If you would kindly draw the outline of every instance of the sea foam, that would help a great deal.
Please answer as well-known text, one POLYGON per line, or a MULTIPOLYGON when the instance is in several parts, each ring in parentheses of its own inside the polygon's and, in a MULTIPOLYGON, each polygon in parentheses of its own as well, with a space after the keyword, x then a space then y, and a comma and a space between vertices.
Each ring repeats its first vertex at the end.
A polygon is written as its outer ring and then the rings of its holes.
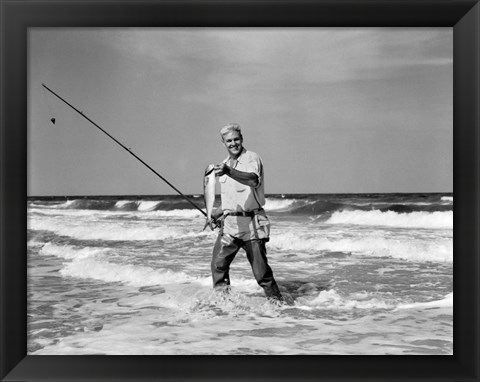
POLYGON ((119 282, 133 286, 149 286, 196 281, 196 277, 190 276, 183 272, 161 269, 155 269, 151 267, 117 263, 108 260, 114 252, 110 249, 90 247, 80 248, 69 245, 62 246, 46 243, 38 253, 44 256, 49 255, 65 259, 71 261, 65 263, 59 272, 63 276, 92 279, 107 282, 119 282))
POLYGON ((373 226, 386 226, 391 227, 414 228, 445 229, 453 229, 453 211, 435 212, 422 212, 400 213, 389 211, 383 212, 376 210, 371 211, 342 211, 333 213, 331 217, 327 221, 328 224, 345 224, 373 226))
POLYGON ((195 281, 196 278, 188 275, 184 272, 176 272, 169 270, 156 269, 149 267, 126 264, 117 264, 103 260, 99 260, 94 257, 85 257, 81 258, 76 258, 69 263, 65 264, 64 268, 60 270, 60 275, 81 278, 87 278, 107 282, 119 282, 136 287, 160 285, 195 281))
POLYGON ((154 201, 142 201, 138 203, 138 210, 141 211, 152 211, 162 202, 154 201))
POLYGON ((398 310, 407 309, 430 308, 453 307, 453 292, 445 296, 443 299, 439 300, 432 301, 426 302, 420 302, 408 304, 402 304, 397 307, 398 310))
POLYGON ((339 310, 366 309, 370 310, 373 309, 394 309, 396 305, 394 301, 388 301, 381 297, 371 294, 365 294, 363 295, 355 294, 348 296, 342 296, 335 290, 331 289, 326 291, 321 291, 315 299, 311 300, 301 300, 308 306, 313 307, 318 309, 339 310))
POLYGON ((447 295, 443 299, 428 302, 406 303, 399 303, 393 299, 386 299, 384 295, 366 292, 360 293, 355 293, 345 296, 341 295, 333 289, 320 292, 317 297, 312 300, 302 299, 302 303, 307 306, 319 309, 339 310, 365 309, 370 310, 383 309, 397 311, 397 310, 414 309, 453 307, 453 292, 447 295))
POLYGON ((34 230, 44 230, 53 232, 58 235, 70 237, 83 240, 128 241, 159 240, 193 237, 199 237, 208 235, 208 232, 196 231, 192 231, 191 227, 179 228, 166 225, 156 226, 148 226, 145 224, 136 224, 132 225, 118 224, 114 221, 91 221, 87 220, 69 221, 63 221, 52 219, 48 219, 37 217, 31 217, 28 222, 28 228, 34 230))
POLYGON ((283 210, 290 208, 295 202, 295 200, 289 199, 275 199, 267 198, 266 201, 264 209, 268 211, 283 210))
POLYGON ((143 214, 137 214, 136 216, 142 219, 156 218, 161 217, 170 217, 175 218, 190 219, 198 217, 203 216, 198 210, 180 209, 176 209, 172 210, 162 210, 150 211, 143 214))
POLYGON ((110 249, 89 247, 83 248, 79 248, 69 245, 65 245, 61 246, 50 243, 46 243, 39 252, 40 255, 47 256, 54 256, 60 258, 73 260, 74 259, 84 259, 107 254, 111 251, 110 249))
POLYGON ((447 238, 434 240, 412 240, 382 237, 374 234, 348 238, 325 237, 322 233, 317 235, 292 233, 284 233, 278 236, 272 235, 269 247, 275 250, 290 251, 317 252, 336 252, 351 253, 362 256, 377 257, 391 257, 413 261, 426 262, 430 261, 451 263, 453 260, 453 240, 447 238))

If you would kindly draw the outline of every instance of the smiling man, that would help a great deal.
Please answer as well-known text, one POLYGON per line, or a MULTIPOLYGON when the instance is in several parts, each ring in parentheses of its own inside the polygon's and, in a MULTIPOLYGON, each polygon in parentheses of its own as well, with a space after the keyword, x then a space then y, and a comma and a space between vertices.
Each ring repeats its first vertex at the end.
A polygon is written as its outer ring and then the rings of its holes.
MULTIPOLYGON (((264 185, 264 173, 262 160, 257 154, 244 148, 240 125, 232 123, 224 127, 220 131, 223 143, 227 150, 229 155, 223 162, 213 167, 215 174, 219 181, 221 190, 221 228, 213 250, 211 266, 214 287, 228 291, 230 283, 229 271, 230 265, 241 248, 245 250, 256 280, 264 290, 267 297, 276 301, 284 301, 266 257, 266 244, 269 240, 270 223, 263 208, 265 204, 264 185)), ((206 223, 211 223, 208 217, 206 223)))

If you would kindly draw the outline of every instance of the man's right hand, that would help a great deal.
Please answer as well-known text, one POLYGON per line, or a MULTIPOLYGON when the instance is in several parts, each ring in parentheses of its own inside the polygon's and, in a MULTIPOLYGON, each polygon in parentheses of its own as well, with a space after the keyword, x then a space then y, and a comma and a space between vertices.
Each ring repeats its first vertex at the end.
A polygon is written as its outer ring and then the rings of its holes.
POLYGON ((206 222, 204 226, 203 231, 207 228, 207 226, 213 231, 216 227, 215 220, 211 218, 206 218, 206 222))

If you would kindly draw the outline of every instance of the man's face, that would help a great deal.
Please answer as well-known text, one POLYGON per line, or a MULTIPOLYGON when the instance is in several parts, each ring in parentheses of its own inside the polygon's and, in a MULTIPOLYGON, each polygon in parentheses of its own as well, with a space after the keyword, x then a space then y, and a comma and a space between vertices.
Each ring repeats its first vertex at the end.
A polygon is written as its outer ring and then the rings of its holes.
POLYGON ((243 139, 241 135, 237 132, 233 131, 223 135, 223 143, 227 149, 229 153, 232 158, 237 159, 240 155, 243 149, 243 139))

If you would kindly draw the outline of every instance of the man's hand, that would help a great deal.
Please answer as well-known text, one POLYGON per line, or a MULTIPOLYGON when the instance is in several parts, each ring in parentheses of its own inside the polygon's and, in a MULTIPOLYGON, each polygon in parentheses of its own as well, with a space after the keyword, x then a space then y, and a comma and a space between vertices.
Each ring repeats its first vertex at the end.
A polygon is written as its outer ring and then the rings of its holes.
POLYGON ((216 226, 214 220, 211 218, 206 218, 206 222, 203 228, 203 230, 204 232, 207 227, 208 226, 211 230, 212 231, 214 230, 216 226))
POLYGON ((252 172, 248 172, 240 171, 229 166, 224 163, 216 164, 214 168, 215 174, 218 178, 219 177, 226 174, 233 179, 242 184, 251 187, 257 187, 259 184, 259 178, 256 173, 252 172))
POLYGON ((210 217, 212 218, 206 218, 206 222, 204 226, 203 231, 207 228, 207 225, 213 232, 214 230, 214 229, 218 227, 219 223, 216 218, 210 217))
POLYGON ((215 165, 214 169, 215 173, 216 176, 219 177, 225 174, 229 174, 230 172, 230 167, 228 166, 224 163, 220 163, 220 164, 215 165))

